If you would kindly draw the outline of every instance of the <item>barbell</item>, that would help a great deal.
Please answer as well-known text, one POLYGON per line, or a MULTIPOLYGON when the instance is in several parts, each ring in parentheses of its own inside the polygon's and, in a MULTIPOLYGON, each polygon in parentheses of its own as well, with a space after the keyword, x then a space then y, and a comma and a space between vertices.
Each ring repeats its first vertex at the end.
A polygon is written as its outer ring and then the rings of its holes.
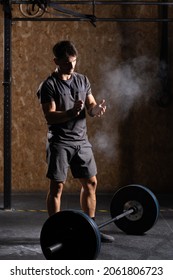
POLYGON ((111 201, 110 208, 111 219, 99 225, 98 225, 87 215, 81 211, 77 210, 63 210, 51 216, 45 221, 40 234, 40 243, 43 254, 47 260, 82 260, 97 259, 100 252, 101 246, 100 229, 114 222, 116 226, 127 234, 140 235, 151 229, 153 225, 157 222, 159 214, 159 203, 152 191, 145 187, 140 185, 128 185, 116 191, 111 201))

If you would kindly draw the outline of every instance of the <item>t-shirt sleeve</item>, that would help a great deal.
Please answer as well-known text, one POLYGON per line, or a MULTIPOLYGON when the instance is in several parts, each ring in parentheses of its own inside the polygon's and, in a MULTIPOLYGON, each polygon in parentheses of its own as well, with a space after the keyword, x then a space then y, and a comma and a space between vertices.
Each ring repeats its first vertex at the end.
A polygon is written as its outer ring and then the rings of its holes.
POLYGON ((53 85, 48 81, 44 81, 39 87, 37 92, 37 96, 41 104, 46 103, 48 103, 54 100, 54 94, 53 85))
POLYGON ((88 95, 92 93, 91 89, 91 85, 88 78, 85 76, 84 77, 86 88, 86 94, 88 95))

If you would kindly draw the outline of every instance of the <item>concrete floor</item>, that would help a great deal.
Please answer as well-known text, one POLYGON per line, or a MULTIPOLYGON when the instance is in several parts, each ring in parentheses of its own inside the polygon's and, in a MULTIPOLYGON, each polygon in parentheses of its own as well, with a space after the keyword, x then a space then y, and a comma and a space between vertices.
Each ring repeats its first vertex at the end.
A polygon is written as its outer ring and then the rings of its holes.
MULTIPOLYGON (((43 260, 45 259, 42 253, 39 242, 40 232, 43 224, 48 217, 45 205, 45 194, 31 193, 33 194, 13 194, 12 199, 12 205, 13 211, 3 211, 3 197, 1 193, 0 197, 0 260, 43 260)), ((141 236, 135 236, 127 235, 121 231, 112 223, 102 229, 103 232, 110 234, 115 238, 114 243, 108 244, 102 243, 101 250, 98 259, 101 260, 173 260, 173 195, 156 195, 160 205, 160 215, 156 224, 147 232, 141 236)), ((102 194, 98 194, 97 199, 97 218, 96 222, 100 224, 109 219, 109 207, 112 195, 102 194)), ((79 209, 79 195, 70 195, 64 194, 62 201, 62 209, 79 209)))

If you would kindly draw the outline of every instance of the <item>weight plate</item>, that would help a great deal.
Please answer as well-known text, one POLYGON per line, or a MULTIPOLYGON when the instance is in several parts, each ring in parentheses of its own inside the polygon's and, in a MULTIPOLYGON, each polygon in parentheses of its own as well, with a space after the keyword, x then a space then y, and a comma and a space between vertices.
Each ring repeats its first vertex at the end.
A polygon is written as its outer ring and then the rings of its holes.
POLYGON ((117 227, 128 234, 136 234, 134 235, 142 234, 150 229, 157 221, 159 214, 159 204, 154 194, 147 188, 143 186, 139 185, 128 185, 123 187, 116 192, 113 197, 111 203, 110 207, 110 211, 112 218, 113 218, 124 212, 131 208, 137 209, 137 212, 135 212, 118 220, 113 221, 117 227))
POLYGON ((83 260, 96 259, 100 251, 101 243, 100 237, 100 233, 96 224, 93 220, 81 211, 73 210, 66 210, 57 213, 49 217, 43 226, 41 231, 40 238, 40 244, 44 255, 46 259, 53 260, 83 260), (57 243, 62 244, 58 250, 52 253, 47 249, 57 243))

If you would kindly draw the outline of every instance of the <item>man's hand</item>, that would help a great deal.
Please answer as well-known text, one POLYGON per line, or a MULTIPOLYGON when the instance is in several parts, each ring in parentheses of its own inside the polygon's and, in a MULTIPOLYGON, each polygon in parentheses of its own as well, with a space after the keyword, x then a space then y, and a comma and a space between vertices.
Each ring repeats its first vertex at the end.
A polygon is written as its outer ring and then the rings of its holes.
POLYGON ((100 103, 100 104, 95 105, 91 110, 91 115, 95 117, 95 116, 100 117, 105 113, 106 109, 105 100, 103 99, 100 103))
POLYGON ((76 101, 73 108, 71 109, 73 113, 74 118, 75 117, 79 115, 81 110, 82 110, 84 106, 84 102, 81 100, 77 100, 79 101, 76 101))

